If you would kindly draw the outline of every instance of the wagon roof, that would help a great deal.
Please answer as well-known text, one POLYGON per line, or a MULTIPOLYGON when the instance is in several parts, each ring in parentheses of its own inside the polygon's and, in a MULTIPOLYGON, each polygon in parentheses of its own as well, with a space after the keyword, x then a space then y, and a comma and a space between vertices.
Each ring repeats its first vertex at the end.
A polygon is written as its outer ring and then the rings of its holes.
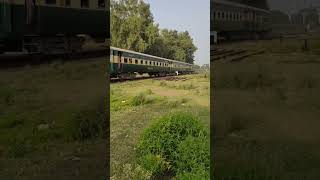
POLYGON ((251 6, 246 5, 244 4, 233 2, 225 0, 213 0, 213 3, 218 3, 227 5, 239 7, 243 8, 252 9, 258 11, 262 11, 266 13, 270 13, 270 11, 263 9, 251 6))
POLYGON ((195 65, 193 64, 187 63, 179 61, 169 59, 155 56, 146 54, 133 51, 119 48, 110 46, 110 49, 121 51, 122 51, 135 54, 149 57, 154 58, 160 59, 162 60, 169 61, 181 64, 190 65, 195 65))

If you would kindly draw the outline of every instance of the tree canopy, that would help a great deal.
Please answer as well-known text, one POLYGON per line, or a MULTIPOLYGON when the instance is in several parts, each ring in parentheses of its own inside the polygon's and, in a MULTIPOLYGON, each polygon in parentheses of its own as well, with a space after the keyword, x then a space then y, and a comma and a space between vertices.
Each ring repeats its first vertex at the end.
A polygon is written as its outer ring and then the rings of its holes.
POLYGON ((187 31, 183 32, 179 32, 175 30, 160 29, 158 24, 154 22, 153 16, 150 10, 150 5, 141 0, 111 0, 111 45, 117 47, 121 48, 149 54, 166 58, 190 63, 194 63, 194 54, 197 49, 193 43, 193 39, 187 31))

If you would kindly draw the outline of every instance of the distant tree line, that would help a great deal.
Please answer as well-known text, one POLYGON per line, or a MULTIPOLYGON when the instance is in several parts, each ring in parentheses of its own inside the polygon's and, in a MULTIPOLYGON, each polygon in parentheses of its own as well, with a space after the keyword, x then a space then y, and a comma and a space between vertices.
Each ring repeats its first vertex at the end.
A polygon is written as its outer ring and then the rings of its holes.
POLYGON ((187 30, 184 32, 179 32, 175 30, 160 29, 158 24, 154 22, 153 16, 150 10, 150 5, 141 0, 111 0, 111 45, 117 47, 162 57, 190 63, 194 63, 194 54, 197 48, 193 43, 193 40, 187 30))

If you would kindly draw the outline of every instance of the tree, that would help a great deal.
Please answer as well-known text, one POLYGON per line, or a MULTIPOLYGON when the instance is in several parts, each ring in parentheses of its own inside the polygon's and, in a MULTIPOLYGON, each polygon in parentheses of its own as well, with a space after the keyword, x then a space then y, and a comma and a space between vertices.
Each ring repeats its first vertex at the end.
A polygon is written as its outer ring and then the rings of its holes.
POLYGON ((157 27, 153 23, 153 17, 151 13, 150 8, 148 4, 141 0, 112 0, 110 5, 111 7, 111 42, 112 46, 123 48, 140 52, 144 52, 153 41, 154 33, 158 31, 157 27))
POLYGON ((131 50, 176 60, 191 63, 193 63, 194 53, 197 49, 193 43, 193 40, 187 31, 185 32, 179 32, 175 30, 170 30, 166 29, 160 30, 159 25, 154 23, 153 16, 150 10, 150 6, 142 0, 111 0, 111 45, 117 47, 131 50))

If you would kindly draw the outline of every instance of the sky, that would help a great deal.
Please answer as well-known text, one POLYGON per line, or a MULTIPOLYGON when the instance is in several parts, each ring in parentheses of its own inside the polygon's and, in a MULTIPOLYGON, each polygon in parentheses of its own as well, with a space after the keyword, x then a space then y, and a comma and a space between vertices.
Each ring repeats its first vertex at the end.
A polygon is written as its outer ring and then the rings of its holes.
POLYGON ((151 11, 154 17, 154 21, 159 24, 160 28, 174 29, 180 31, 188 31, 193 39, 195 44, 198 49, 195 53, 195 64, 201 65, 210 63, 210 20, 209 22, 210 14, 210 0, 147 0, 143 0, 150 4, 151 11))

